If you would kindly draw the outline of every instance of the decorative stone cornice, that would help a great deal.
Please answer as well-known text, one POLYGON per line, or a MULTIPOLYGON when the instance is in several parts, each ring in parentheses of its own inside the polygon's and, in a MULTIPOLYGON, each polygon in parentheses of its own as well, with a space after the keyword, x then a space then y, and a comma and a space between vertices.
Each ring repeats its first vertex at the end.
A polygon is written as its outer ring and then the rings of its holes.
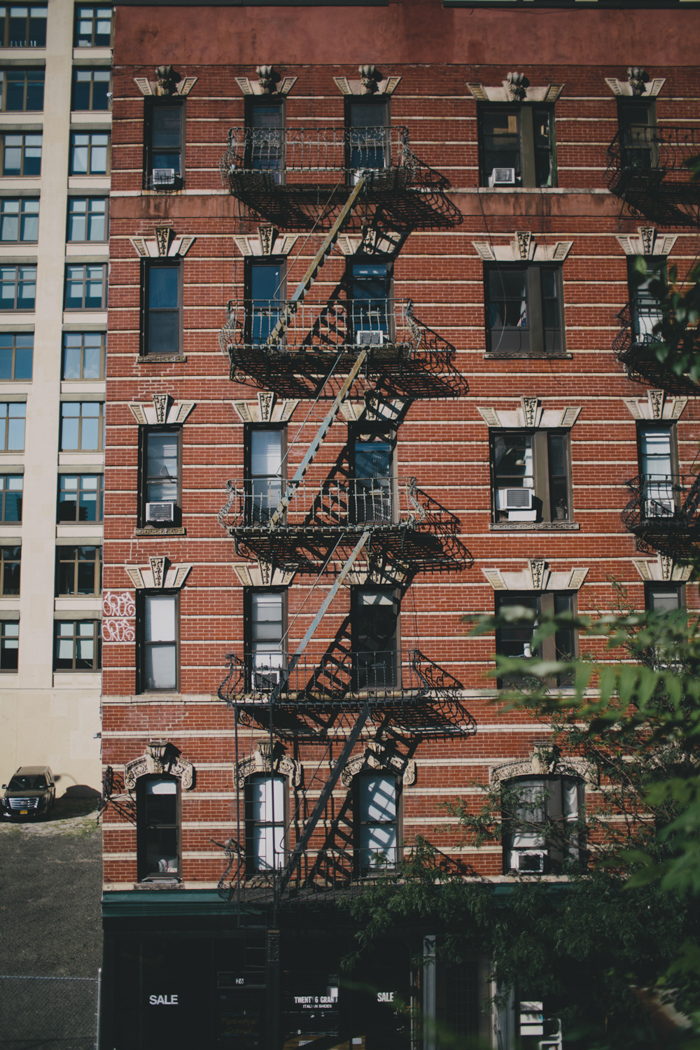
POLYGON ((467 87, 472 95, 478 102, 512 103, 516 101, 555 103, 560 96, 565 85, 550 84, 542 86, 531 86, 523 73, 509 73, 507 79, 499 86, 491 86, 480 83, 467 83, 467 87))
POLYGON ((549 568, 549 563, 544 559, 529 559, 524 569, 518 572, 507 572, 497 568, 484 568, 482 571, 494 591, 578 591, 582 586, 588 573, 589 568, 577 568, 561 571, 554 571, 549 568))
POLYGON ((350 787, 354 778, 359 774, 373 770, 380 770, 394 774, 401 779, 404 786, 411 786, 416 782, 417 772, 416 762, 389 751, 383 743, 376 741, 372 741, 367 744, 363 754, 349 761, 345 766, 341 775, 341 782, 345 788, 350 787))
POLYGON ((148 744, 147 753, 125 764, 124 771, 124 782, 127 790, 135 790, 137 781, 141 777, 147 775, 170 775, 180 780, 182 790, 190 790, 194 782, 194 767, 191 763, 180 758, 176 750, 166 741, 154 741, 148 744))
POLYGON ((258 228, 258 236, 234 235, 234 241, 238 249, 244 257, 259 256, 287 256, 292 250, 298 238, 298 234, 282 234, 271 224, 260 224, 258 228))
POLYGON ((655 559, 632 559, 641 579, 645 582, 675 582, 684 583, 689 580, 692 570, 692 565, 677 564, 674 559, 666 555, 658 554, 655 559))
POLYGON ((649 98, 658 96, 667 78, 655 78, 650 81, 645 71, 640 67, 628 67, 627 74, 628 78, 625 82, 615 78, 605 78, 606 83, 614 95, 618 97, 644 97, 649 98))
POLYGON ((516 231, 512 240, 506 244, 494 244, 490 241, 472 241, 473 246, 477 254, 486 262, 521 263, 526 261, 541 262, 563 262, 567 257, 573 245, 573 241, 562 241, 551 244, 538 244, 533 234, 529 231, 516 231))
POLYGON ((239 761, 234 767, 234 781, 239 788, 243 788, 247 778, 256 774, 267 773, 285 776, 295 788, 301 786, 303 769, 300 762, 294 760, 284 753, 279 754, 276 747, 271 748, 269 742, 259 742, 253 755, 239 761))
POLYGON ((631 256, 639 255, 646 256, 668 256, 671 252, 679 235, 659 235, 655 227, 639 227, 639 236, 629 235, 616 235, 616 238, 626 255, 631 256))
POLYGON ((391 96, 401 80, 401 76, 392 76, 385 79, 376 66, 369 64, 359 66, 358 71, 360 75, 359 79, 350 79, 346 77, 334 77, 334 82, 344 96, 386 95, 391 96))
POLYGON ((523 396, 520 400, 520 406, 514 410, 500 410, 489 406, 483 407, 477 406, 477 410, 488 427, 493 429, 540 428, 572 428, 581 412, 581 406, 570 406, 563 408, 544 408, 539 398, 530 396, 523 396))
POLYGON ((286 587, 291 584, 298 569, 298 563, 288 563, 281 566, 260 559, 255 563, 236 563, 232 567, 243 587, 286 587))
POLYGON ((240 400, 233 401, 233 408, 242 423, 284 423, 289 421, 299 403, 299 399, 278 401, 275 394, 269 391, 263 391, 258 394, 257 401, 251 402, 240 400))
POLYGON ((127 403, 129 408, 138 425, 183 424, 195 406, 196 402, 177 402, 167 393, 158 393, 153 395, 153 404, 134 402, 127 403))
POLYGON ((526 776, 532 776, 565 775, 577 777, 590 784, 594 785, 594 774, 592 768, 585 760, 573 758, 562 759, 557 757, 552 758, 546 746, 534 750, 532 756, 528 759, 520 759, 512 760, 491 768, 490 773, 490 780, 492 785, 497 786, 516 778, 526 776))
POLYGON ((145 589, 182 589, 193 564, 172 564, 165 555, 149 557, 149 565, 144 567, 130 566, 125 566, 125 570, 136 590, 145 589))
POLYGON ((172 258, 177 257, 184 258, 196 239, 195 235, 175 235, 172 227, 164 224, 155 227, 153 239, 137 236, 129 238, 139 258, 172 258))
POLYGON ((370 226, 365 226, 361 235, 355 235, 343 234, 339 236, 336 245, 340 252, 346 256, 352 256, 360 253, 376 255, 390 256, 395 253, 402 234, 385 231, 379 231, 370 226))
POLYGON ((134 81, 143 96, 171 97, 177 95, 185 97, 189 94, 199 77, 182 77, 174 71, 172 65, 162 65, 155 68, 155 75, 156 79, 152 81, 143 77, 134 77, 134 81))
POLYGON ((682 397, 675 397, 667 395, 665 390, 648 390, 646 398, 622 398, 624 403, 635 420, 651 420, 655 421, 668 420, 676 420, 680 418, 688 402, 688 398, 682 397))
POLYGON ((247 77, 235 77, 236 82, 243 95, 270 96, 286 97, 290 92, 298 78, 294 77, 280 77, 272 65, 260 65, 256 67, 257 81, 247 77))

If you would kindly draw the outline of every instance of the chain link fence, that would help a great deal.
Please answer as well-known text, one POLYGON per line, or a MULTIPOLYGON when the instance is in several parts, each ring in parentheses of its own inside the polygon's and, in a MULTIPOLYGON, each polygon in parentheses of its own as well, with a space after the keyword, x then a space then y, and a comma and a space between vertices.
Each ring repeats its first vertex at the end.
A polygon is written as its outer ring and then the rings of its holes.
POLYGON ((99 978, 57 977, 40 977, 0 975, 0 1050, 94 1050, 96 1042, 99 978))

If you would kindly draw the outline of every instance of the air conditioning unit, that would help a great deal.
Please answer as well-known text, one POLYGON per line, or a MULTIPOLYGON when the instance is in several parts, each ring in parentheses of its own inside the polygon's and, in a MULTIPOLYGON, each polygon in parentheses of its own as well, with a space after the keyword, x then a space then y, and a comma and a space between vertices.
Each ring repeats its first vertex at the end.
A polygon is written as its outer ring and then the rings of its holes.
POLYGON ((255 669, 253 676, 253 687, 255 691, 271 692, 279 682, 281 673, 279 669, 255 669))
POLYGON ((173 185, 175 181, 175 170, 172 168, 157 168, 152 170, 152 185, 173 185))
POLYGON ((356 341, 357 345, 366 346, 379 346, 383 345, 387 333, 380 330, 364 330, 356 332, 356 341))
POLYGON ((498 167, 493 169, 489 177, 488 182, 489 187, 511 185, 515 185, 516 177, 515 168, 498 167))
POLYGON ((174 521, 175 507, 175 503, 158 501, 146 503, 146 510, 145 517, 147 523, 171 523, 174 521))
POLYGON ((533 495, 533 490, 530 488, 518 487, 520 488, 506 488, 498 490, 498 499, 499 509, 510 511, 529 511, 532 509, 533 495))
POLYGON ((535 874, 544 872, 546 853, 544 850, 525 850, 512 853, 512 867, 521 872, 535 874))

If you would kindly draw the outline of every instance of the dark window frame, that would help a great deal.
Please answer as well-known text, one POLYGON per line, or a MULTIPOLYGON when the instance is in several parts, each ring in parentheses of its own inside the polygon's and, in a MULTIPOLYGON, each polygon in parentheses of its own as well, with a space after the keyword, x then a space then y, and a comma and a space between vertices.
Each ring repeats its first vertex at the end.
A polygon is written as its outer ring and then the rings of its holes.
POLYGON ((35 66, 26 68, 16 67, 0 68, 0 111, 5 112, 43 113, 44 109, 45 93, 45 68, 35 66), (8 107, 9 94, 6 76, 9 71, 14 75, 23 74, 22 95, 22 104, 8 107), (41 105, 29 105, 32 80, 36 86, 41 86, 40 99, 41 105), (41 73, 41 79, 36 75, 41 73), (33 79, 29 74, 34 74, 33 79))
POLYGON ((353 787, 355 819, 354 835, 355 839, 355 871, 358 876, 380 875, 386 872, 396 870, 400 862, 402 854, 403 823, 402 782, 401 778, 388 769, 379 768, 363 770, 353 778, 353 787), (394 787, 395 819, 386 821, 362 819, 362 788, 374 778, 385 778, 393 781, 394 787), (377 827, 388 826, 393 828, 395 836, 394 854, 393 858, 387 855, 383 863, 372 863, 372 857, 381 851, 374 850, 368 858, 364 855, 368 848, 363 845, 363 828, 377 827))
POLYGON ((111 173, 111 139, 110 132, 96 129, 87 129, 70 133, 69 175, 81 177, 93 177, 106 176, 111 173), (105 170, 93 170, 93 150, 106 148, 105 170), (83 148, 87 148, 87 159, 86 170, 76 170, 75 151, 83 148), (94 136, 103 136, 107 138, 106 146, 100 142, 93 142, 94 136), (86 143, 82 143, 77 140, 87 135, 90 140, 86 143))
POLYGON ((155 360, 165 357, 182 355, 184 335, 183 329, 184 319, 183 307, 184 291, 184 268, 182 259, 166 258, 158 260, 141 260, 141 314, 142 320, 140 328, 140 357, 149 357, 155 360), (150 305, 151 276, 157 270, 167 270, 177 271, 177 307, 156 307, 150 305), (177 344, 166 350, 151 350, 150 326, 151 318, 163 314, 176 317, 177 344))
POLYGON ((136 690, 138 694, 151 694, 158 695, 180 693, 180 662, 181 640, 180 589, 170 588, 141 590, 137 592, 137 675, 136 690), (174 639, 165 639, 154 641, 147 641, 145 637, 147 601, 152 598, 172 598, 174 603, 175 635, 174 639), (157 647, 174 647, 175 659, 175 686, 160 687, 148 685, 146 667, 149 648, 157 647))
POLYGON ((654 338, 652 332, 655 323, 663 317, 659 300, 644 291, 644 286, 651 280, 659 278, 666 279, 667 267, 667 256, 646 256, 647 273, 645 278, 635 268, 637 256, 627 256, 629 298, 633 337, 636 344, 641 345, 652 342, 654 338))
MULTIPOLYGON (((497 103, 479 103, 477 112, 479 159, 479 186, 489 188, 489 179, 495 167, 511 167, 510 164, 494 164, 488 171, 485 120, 490 114, 507 115, 509 110, 517 118, 517 131, 508 133, 517 135, 518 141, 517 145, 518 161, 515 165, 515 187, 530 188, 556 188, 558 184, 555 120, 555 105, 539 102, 519 102, 497 103), (549 147, 537 147, 536 136, 537 110, 547 114, 549 129, 549 147), (537 153, 539 148, 542 153, 547 152, 549 159, 549 178, 543 182, 538 168, 537 153)), ((492 148, 491 153, 498 152, 492 148)))
POLYGON ((399 507, 397 469, 397 428, 391 424, 371 423, 366 424, 354 423, 348 426, 348 443, 351 465, 351 492, 350 519, 353 524, 372 523, 397 523, 399 516, 399 507), (380 445, 389 445, 388 458, 389 472, 366 475, 366 468, 358 467, 358 445, 364 445, 369 449, 373 443, 380 445), (389 484, 380 484, 382 479, 389 484))
POLYGON ((288 854, 288 846, 287 825, 289 809, 289 783, 288 778, 276 772, 262 771, 246 778, 244 789, 245 823, 246 872, 251 875, 279 871, 284 868, 288 854), (255 783, 273 782, 282 784, 282 813, 279 819, 275 810, 273 820, 255 820, 253 814, 254 801, 252 797, 252 788, 255 783), (274 861, 272 866, 262 865, 255 847, 255 832, 257 828, 272 829, 272 849, 274 861), (282 834, 281 851, 275 850, 275 829, 280 829, 282 834))
POLYGON ((652 97, 626 96, 617 96, 617 109, 621 160, 623 168, 643 173, 652 171, 659 166, 659 148, 656 134, 657 122, 656 99, 652 97))
POLYGON ((101 621, 89 619, 63 619, 54 621, 54 658, 53 665, 54 673, 93 673, 101 671, 101 621), (90 637, 86 634, 82 635, 76 632, 76 628, 89 623, 92 627, 92 633, 93 655, 91 667, 75 667, 78 661, 77 650, 77 645, 81 640, 90 637), (60 635, 60 626, 68 623, 73 624, 72 639, 72 650, 71 667, 58 667, 59 657, 59 642, 68 640, 68 635, 60 635))
POLYGON ((182 868, 182 828, 181 783, 179 778, 165 774, 149 774, 138 778, 136 790, 136 799, 137 819, 136 823, 137 839, 137 881, 142 882, 161 879, 180 880, 182 868), (176 871, 164 870, 153 871, 148 861, 149 844, 149 833, 164 831, 175 831, 176 853, 168 855, 176 857, 176 871), (174 802, 172 819, 165 821, 154 821, 148 824, 147 785, 155 783, 165 783, 175 785, 175 791, 167 793, 174 795, 174 802))
POLYGON ((37 264, 3 263, 0 267, 0 281, 3 290, 11 287, 14 283, 14 293, 11 305, 5 305, 8 301, 4 295, 0 299, 0 311, 25 311, 32 312, 36 309, 37 264), (19 295, 26 285, 35 289, 33 297, 19 295), (10 274, 14 269, 14 281, 5 281, 5 274, 10 274), (33 280, 31 275, 33 270, 33 280))
POLYGON ((65 268, 64 291, 64 311, 103 311, 107 309, 108 297, 108 263, 78 263, 67 262, 65 268), (87 276, 89 269, 101 269, 101 297, 99 306, 94 304, 86 305, 88 286, 98 283, 87 276), (82 293, 79 306, 69 303, 69 287, 78 287, 79 279, 75 277, 69 277, 69 271, 77 271, 82 269, 82 293))
MULTIPOLYGON (((484 291, 486 354, 491 357, 522 358, 556 357, 566 354, 563 271, 561 263, 542 263, 532 262, 502 263, 485 263, 484 270, 484 291), (492 274, 496 281, 499 274, 525 274, 525 296, 507 298, 505 288, 501 280, 501 298, 493 298, 494 310, 497 303, 520 302, 525 304, 526 317, 525 324, 496 326, 491 305, 492 297, 491 292, 492 274), (553 275, 555 296, 551 297, 555 305, 558 325, 545 327, 545 287, 542 277, 545 272, 553 275), (520 346, 508 345, 509 340, 514 343, 517 337, 520 346), (548 339, 554 344, 547 349, 548 339)), ((506 308, 507 314, 514 315, 506 308)))
POLYGON ((651 612, 660 612, 664 610, 654 610, 653 591, 669 595, 674 594, 677 600, 677 610, 680 611, 686 609, 686 586, 684 582, 664 581, 654 581, 646 581, 644 585, 645 599, 645 610, 651 612))
MULTIPOLYGON (((353 686, 359 692, 388 689, 393 691, 401 682, 401 632, 400 628, 401 610, 400 592, 395 588, 368 585, 355 585, 351 587, 351 602, 350 625, 352 641, 353 665, 353 686), (390 598, 393 609, 393 639, 386 636, 386 641, 393 643, 385 648, 359 647, 359 641, 369 629, 367 625, 368 617, 361 601, 362 595, 374 594, 390 598), (385 660, 375 659, 384 654, 385 660)), ((375 634, 374 638, 381 643, 382 638, 375 634)), ((388 601, 380 604, 389 606, 388 601)))
POLYGON ((101 523, 104 518, 104 475, 88 473, 82 474, 69 474, 62 474, 58 475, 57 498, 57 523, 72 522, 84 522, 101 523), (81 496, 83 491, 96 494, 94 502, 96 517, 92 519, 80 516, 81 504, 81 496), (70 490, 62 489, 62 481, 75 478, 78 483, 75 489, 75 500, 61 499, 62 492, 70 492, 70 490), (73 501, 75 506, 75 514, 71 517, 67 516, 65 512, 60 511, 62 506, 68 506, 73 501), (98 479, 94 489, 90 487, 83 488, 82 479, 98 479))
POLYGON ((41 176, 43 141, 43 132, 32 132, 5 130, 0 135, 0 147, 2 154, 2 176, 9 177, 18 177, 37 178, 41 176), (8 149, 15 149, 20 148, 20 163, 18 169, 8 168, 8 149), (27 156, 28 149, 36 150, 38 146, 38 157, 31 157, 27 156), (22 142, 8 144, 9 139, 18 139, 22 142), (26 170, 35 166, 37 170, 26 170))
POLYGON ((586 835, 581 823, 585 818, 585 782, 581 776, 564 773, 513 777, 502 784, 505 795, 502 801, 502 812, 504 824, 503 839, 503 870, 505 875, 514 869, 523 872, 547 875, 561 873, 567 861, 566 853, 570 854, 568 859, 578 866, 586 866, 586 835), (576 813, 572 816, 565 812, 565 786, 576 791, 576 813), (516 795, 518 784, 522 788, 532 786, 534 798, 518 800, 516 795), (523 823, 518 826, 517 808, 521 811, 529 809, 532 814, 530 825, 523 823), (512 864, 515 855, 530 857, 531 867, 512 864), (534 842, 515 845, 515 838, 531 837, 534 842), (537 820, 537 810, 542 810, 541 817, 537 820))
POLYGON ((46 48, 47 4, 40 3, 36 4, 19 5, 26 8, 26 15, 21 17, 25 18, 25 32, 22 36, 26 43, 19 43, 19 36, 11 32, 12 22, 18 23, 18 16, 8 17, 6 13, 10 4, 4 4, 0 7, 6 14, 0 15, 0 47, 11 47, 46 48), (32 16, 31 10, 43 9, 46 13, 43 18, 37 15, 32 16), (32 40, 32 29, 40 31, 35 40, 32 40))
MULTIPOLYGON (((534 656, 549 663, 558 659, 577 659, 579 652, 578 630, 572 627, 560 630, 542 641, 537 651, 533 652, 527 636, 531 639, 540 616, 560 614, 566 612, 577 615, 577 591, 549 591, 495 592, 495 612, 497 616, 504 607, 521 606, 532 609, 536 614, 533 622, 505 626, 497 629, 495 639, 495 651, 497 655, 512 656, 534 656), (507 651, 514 646, 523 650, 519 653, 507 651)), ((520 684, 522 680, 521 675, 511 675, 507 679, 498 677, 497 688, 511 688, 520 684)), ((572 683, 569 676, 558 676, 550 681, 558 688, 565 688, 572 683)))
POLYGON ((0 477, 0 524, 13 524, 22 522, 23 488, 24 474, 2 474, 0 477), (7 516, 8 503, 8 498, 12 498, 17 508, 17 517, 7 516), (22 483, 19 488, 8 489, 7 483, 11 479, 19 479, 22 483), (16 494, 19 493, 19 496, 10 497, 12 493, 16 494))
POLYGON ((275 184, 281 186, 286 184, 286 97, 274 98, 267 96, 245 96, 245 113, 246 143, 244 159, 244 169, 271 173, 275 184), (256 126, 254 113, 265 107, 277 109, 280 114, 280 128, 256 126), (270 132, 279 132, 279 139, 276 145, 270 132), (268 131, 267 141, 265 135, 268 131))
POLYGON ((106 48, 112 46, 114 30, 114 10, 110 4, 76 4, 74 11, 74 27, 73 44, 75 48, 86 47, 102 47, 106 48), (110 33, 108 42, 95 43, 95 37, 99 35, 96 31, 99 20, 98 11, 104 11, 110 8, 110 33), (92 24, 90 35, 91 43, 87 44, 81 41, 81 35, 79 31, 79 25, 81 21, 87 21, 89 17, 92 24), (86 12, 91 11, 90 15, 85 14, 81 16, 81 11, 86 12))
MULTIPOLYGON (((67 229, 66 238, 68 243, 81 243, 88 244, 109 242, 109 197, 95 195, 77 196, 68 197, 67 216, 67 229), (105 206, 104 211, 104 237, 90 237, 80 238, 72 236, 72 221, 74 217, 71 211, 71 206, 76 202, 84 201, 86 206, 84 214, 85 234, 89 233, 94 218, 100 218, 97 215, 93 216, 91 212, 91 204, 95 201, 103 202, 105 206)), ((80 219, 79 213, 75 218, 80 219)))
POLYGON ((345 159, 348 184, 352 185, 355 180, 355 172, 364 168, 381 172, 391 168, 398 159, 392 157, 391 126, 391 97, 387 95, 377 95, 363 96, 347 95, 344 100, 344 124, 346 140, 345 159), (371 106, 379 106, 383 107, 384 117, 382 124, 365 125, 354 121, 353 114, 371 106), (384 162, 381 166, 369 163, 362 163, 363 159, 362 152, 366 153, 365 161, 371 160, 374 151, 382 149, 384 162), (363 127, 376 130, 374 136, 368 136, 362 145, 361 134, 363 127), (383 135, 376 134, 377 129, 382 129, 383 135))
MULTIPOLYGON (((533 527, 541 523, 571 523, 574 519, 572 474, 571 431, 567 428, 490 428, 490 451, 492 523, 517 523, 521 528, 530 523, 533 527), (531 438, 533 469, 532 503, 536 516, 531 522, 509 517, 511 511, 499 506, 499 491, 514 488, 530 488, 523 485, 498 485, 499 476, 497 472, 496 445, 499 437, 531 438), (553 441, 557 438, 563 438, 564 474, 553 474, 551 468, 553 457, 553 441), (556 492, 559 487, 554 482, 562 477, 565 481, 566 503, 563 515, 552 514, 552 503, 557 500, 556 492)), ((518 481, 518 475, 513 475, 514 480, 518 481)))
POLYGON ((143 139, 143 188, 147 190, 164 191, 183 188, 185 183, 186 159, 185 155, 186 139, 186 98, 169 96, 165 98, 144 98, 143 139), (154 114, 158 110, 176 109, 180 111, 179 147, 174 147, 168 150, 153 145, 154 125, 154 114), (171 165, 163 165, 162 169, 153 162, 159 155, 168 156, 169 153, 179 157, 179 171, 174 169, 173 183, 154 183, 153 170, 166 170, 171 165))
POLYGON ((2 620, 0 623, 0 673, 16 673, 18 669, 19 645, 19 620, 2 620), (16 628, 16 632, 8 633, 7 628, 9 627, 16 628))
POLYGON ((33 361, 34 333, 14 332, 2 332, 0 336, 0 380, 18 382, 31 381, 33 376, 33 361), (10 375, 3 375, 2 358, 5 352, 9 353, 10 375), (20 375, 18 375, 18 351, 20 358, 20 375), (18 342, 27 344, 18 346, 18 342), (8 345, 3 345, 6 341, 8 345))
POLYGON ((85 401, 61 401, 60 422, 59 450, 74 452, 99 452, 104 450, 104 440, 105 402, 87 400, 85 401), (98 422, 98 447, 83 447, 83 420, 91 420, 97 418, 98 422), (76 447, 64 445, 64 430, 63 425, 64 419, 77 419, 79 443, 76 447), (91 414, 83 414, 83 405, 100 405, 100 410, 96 416, 91 414), (80 405, 80 412, 76 415, 64 414, 64 409, 70 405, 80 405))
POLYGON ((21 559, 22 549, 21 544, 13 544, 1 543, 0 548, 0 597, 16 597, 20 596, 21 578, 21 559))
MULTIPOLYGON (((670 517, 677 508, 682 497, 678 485, 680 478, 680 465, 677 426, 675 421, 663 420, 656 421, 645 419, 637 422, 636 430, 638 469, 640 484, 641 511, 644 518, 657 518, 666 516, 666 508, 670 517), (669 452, 670 472, 666 474, 657 473, 659 481, 655 484, 643 469, 644 463, 644 434, 646 432, 668 431, 669 435, 669 452)), ((654 471, 648 473, 653 480, 654 471)))
POLYGON ((102 592, 102 572, 103 562, 101 545, 90 545, 86 544, 72 545, 59 544, 56 550, 55 597, 99 597, 102 592), (81 566, 90 566, 93 577, 92 589, 88 590, 81 586, 81 566), (94 552, 92 558, 80 556, 88 551, 94 552), (68 578, 68 587, 62 587, 63 578, 68 578))
POLYGON ((28 243, 35 244, 38 240, 38 228, 40 209, 40 197, 5 197, 0 200, 0 243, 7 244, 21 244, 28 243), (13 221, 13 217, 9 211, 5 213, 5 206, 16 203, 18 205, 17 212, 17 238, 2 237, 6 224, 6 220, 9 222, 13 221), (26 222, 36 218, 37 232, 37 237, 25 237, 21 235, 26 222), (36 212, 25 212, 26 204, 36 204, 36 212))
POLYGON ((246 524, 264 523, 268 521, 282 497, 287 479, 287 424, 252 423, 244 426, 244 447, 245 515, 246 524), (281 433, 281 472, 278 480, 279 484, 275 485, 276 475, 253 474, 253 455, 252 450, 254 433, 265 433, 273 431, 281 433), (267 495, 263 489, 259 492, 260 484, 267 479, 267 495))
POLYGON ((112 78, 111 69, 107 67, 73 67, 72 72, 71 95, 71 112, 104 112, 109 111, 112 85, 112 78), (108 74, 107 81, 107 91, 105 92, 104 105, 95 105, 95 73, 108 74), (78 88, 79 83, 88 84, 88 106, 76 107, 76 95, 82 89, 78 88), (89 72, 90 76, 89 81, 79 81, 78 74, 84 74, 89 72))
POLYGON ((244 265, 245 329, 245 343, 254 346, 262 346, 273 329, 286 301, 287 287, 287 260, 285 256, 246 257, 244 265), (275 298, 266 299, 253 296, 254 286, 254 279, 253 275, 256 270, 261 271, 265 268, 279 267, 280 274, 275 298))
POLYGON ((137 518, 139 528, 151 527, 158 528, 159 523, 147 522, 146 517, 146 504, 153 502, 175 502, 174 521, 162 524, 166 527, 180 527, 182 522, 182 473, 183 429, 182 425, 173 425, 164 424, 141 426, 139 430, 139 481, 138 490, 139 496, 137 518), (148 500, 148 488, 150 481, 148 473, 148 448, 150 436, 159 434, 172 434, 176 436, 177 448, 177 472, 176 479, 177 493, 175 501, 167 500, 148 500))
MULTIPOLYGON (((277 677, 264 672, 278 670, 271 662, 268 668, 263 664, 262 674, 258 676, 255 659, 254 618, 253 612, 255 595, 266 595, 277 594, 281 596, 281 637, 279 641, 280 649, 270 648, 268 653, 273 656, 279 651, 280 655, 280 669, 284 670, 287 664, 288 654, 286 649, 288 626, 288 587, 246 587, 243 594, 244 640, 246 690, 255 692, 268 691, 276 684, 277 677)), ((265 654, 265 649, 261 647, 261 652, 265 654)))

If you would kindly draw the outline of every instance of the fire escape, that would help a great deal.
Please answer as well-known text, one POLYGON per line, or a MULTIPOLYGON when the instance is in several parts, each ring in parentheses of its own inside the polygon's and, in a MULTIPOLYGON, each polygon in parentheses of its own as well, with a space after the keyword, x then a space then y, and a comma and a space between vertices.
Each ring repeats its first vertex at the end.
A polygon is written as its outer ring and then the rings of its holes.
POLYGON ((607 186, 634 215, 646 218, 660 225, 683 226, 698 226, 700 222, 700 183, 691 180, 690 162, 700 154, 700 128, 689 126, 626 124, 620 128, 608 149, 607 186))
POLYGON ((373 744, 391 756, 392 768, 405 768, 421 738, 475 733, 475 723, 460 701, 461 684, 420 650, 374 645, 355 651, 348 616, 330 643, 317 641, 317 630, 344 583, 363 578, 371 585, 403 595, 418 571, 453 571, 471 564, 471 556, 459 537, 460 521, 419 486, 416 478, 401 479, 382 469, 360 477, 343 456, 330 468, 318 468, 316 457, 339 413, 353 402, 358 425, 379 423, 396 433, 414 399, 465 395, 468 386, 453 364, 454 348, 419 320, 410 301, 399 304, 389 297, 354 298, 346 288, 318 296, 314 282, 341 235, 360 231, 365 255, 380 241, 397 255, 411 230, 441 228, 454 224, 460 216, 445 194, 448 181, 418 160, 410 149, 405 128, 232 130, 221 165, 222 179, 245 212, 242 222, 269 222, 287 230, 311 230, 324 238, 290 299, 230 301, 219 339, 235 381, 327 408, 292 478, 228 481, 228 498, 218 520, 233 541, 236 554, 308 578, 315 616, 293 653, 280 649, 272 658, 252 652, 228 654, 229 670, 217 694, 235 711, 237 762, 239 726, 255 726, 269 732, 269 761, 303 742, 321 749, 317 770, 304 792, 320 790, 312 809, 303 796, 285 831, 289 840, 297 834, 283 865, 248 878, 239 807, 237 837, 224 844, 229 862, 220 884, 221 895, 240 902, 278 905, 296 899, 324 899, 361 882, 342 810, 315 849, 333 792, 364 730, 373 725, 373 744))

